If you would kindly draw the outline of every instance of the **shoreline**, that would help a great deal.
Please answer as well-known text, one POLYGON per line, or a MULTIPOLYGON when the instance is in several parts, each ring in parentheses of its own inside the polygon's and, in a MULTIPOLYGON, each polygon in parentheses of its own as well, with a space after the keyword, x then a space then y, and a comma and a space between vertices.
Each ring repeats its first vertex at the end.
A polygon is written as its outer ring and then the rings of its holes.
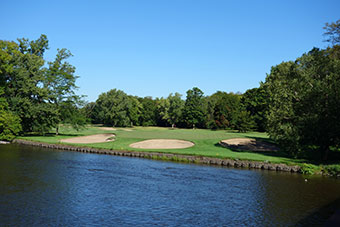
POLYGON ((105 149, 86 147, 82 147, 70 145, 62 144, 53 144, 41 142, 38 142, 20 139, 16 139, 11 143, 17 144, 35 146, 45 148, 55 149, 59 150, 80 152, 121 156, 134 157, 152 159, 168 161, 172 161, 211 165, 230 167, 240 168, 257 169, 273 171, 289 172, 294 173, 302 173, 302 168, 296 165, 292 166, 285 164, 278 164, 263 162, 242 160, 224 159, 207 157, 203 156, 187 155, 167 153, 138 151, 121 151, 105 149))

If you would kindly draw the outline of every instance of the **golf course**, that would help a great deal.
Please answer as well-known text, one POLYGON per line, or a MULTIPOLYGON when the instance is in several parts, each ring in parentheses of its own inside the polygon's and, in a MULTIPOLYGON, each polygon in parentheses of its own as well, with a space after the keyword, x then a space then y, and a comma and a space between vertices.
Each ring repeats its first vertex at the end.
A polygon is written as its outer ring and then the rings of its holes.
POLYGON ((243 160, 276 163, 282 163, 290 165, 294 165, 305 162, 307 160, 289 158, 286 154, 275 149, 262 151, 254 150, 248 150, 241 145, 239 150, 237 146, 227 147, 221 145, 220 142, 231 139, 240 139, 240 141, 257 141, 268 144, 273 144, 266 133, 256 132, 239 133, 235 131, 229 130, 188 129, 176 129, 161 127, 144 127, 122 128, 114 128, 90 125, 78 131, 68 126, 61 126, 59 135, 57 136, 52 132, 43 136, 39 136, 31 135, 17 138, 20 139, 53 144, 68 144, 74 146, 87 147, 105 149, 120 151, 152 152, 187 155, 227 159, 243 160), (92 138, 102 138, 102 142, 99 142, 92 138), (146 145, 146 147, 138 146, 138 143, 142 145, 146 145), (180 147, 184 144, 184 148, 180 147))

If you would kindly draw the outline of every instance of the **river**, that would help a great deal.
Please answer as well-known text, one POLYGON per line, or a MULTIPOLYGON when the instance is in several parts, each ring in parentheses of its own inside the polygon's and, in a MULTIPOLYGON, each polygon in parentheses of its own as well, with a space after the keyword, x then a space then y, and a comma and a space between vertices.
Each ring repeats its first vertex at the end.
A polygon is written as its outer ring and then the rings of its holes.
POLYGON ((324 223, 340 203, 340 180, 332 178, 266 171, 217 167, 150 160, 146 159, 61 151, 21 145, 0 145, 0 225, 23 226, 54 226, 58 225, 97 226, 148 226, 152 225, 183 226, 304 226, 324 223))

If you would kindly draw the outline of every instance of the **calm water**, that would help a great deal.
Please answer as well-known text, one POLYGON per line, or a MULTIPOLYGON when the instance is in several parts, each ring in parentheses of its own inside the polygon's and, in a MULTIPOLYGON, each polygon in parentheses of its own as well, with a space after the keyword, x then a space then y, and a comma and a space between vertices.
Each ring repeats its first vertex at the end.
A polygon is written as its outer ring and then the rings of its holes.
POLYGON ((0 145, 0 225, 10 225, 41 226, 45 225, 108 226, 158 225, 177 226, 281 226, 322 224, 339 204, 340 194, 340 180, 320 177, 310 177, 306 183, 302 175, 250 170, 223 168, 147 160, 143 159, 71 152, 63 152, 33 147, 16 145, 0 145))

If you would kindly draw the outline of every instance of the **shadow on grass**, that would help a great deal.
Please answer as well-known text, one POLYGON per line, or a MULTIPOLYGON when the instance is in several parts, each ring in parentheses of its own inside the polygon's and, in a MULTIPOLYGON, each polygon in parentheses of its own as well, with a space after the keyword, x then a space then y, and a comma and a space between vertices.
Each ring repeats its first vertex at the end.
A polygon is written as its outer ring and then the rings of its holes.
MULTIPOLYGON (((26 137, 43 137, 41 136, 46 137, 56 137, 56 134, 54 133, 38 134, 40 133, 31 133, 23 135, 26 137)), ((83 134, 69 134, 59 133, 58 137, 59 136, 75 136, 73 137, 79 136, 83 136, 83 134)))
POLYGON ((253 153, 260 154, 268 156, 277 157, 287 158, 291 158, 290 156, 283 152, 279 151, 254 151, 245 149, 243 145, 239 146, 240 145, 234 145, 227 147, 225 147, 218 143, 215 144, 216 147, 227 148, 234 152, 245 153, 253 153))

